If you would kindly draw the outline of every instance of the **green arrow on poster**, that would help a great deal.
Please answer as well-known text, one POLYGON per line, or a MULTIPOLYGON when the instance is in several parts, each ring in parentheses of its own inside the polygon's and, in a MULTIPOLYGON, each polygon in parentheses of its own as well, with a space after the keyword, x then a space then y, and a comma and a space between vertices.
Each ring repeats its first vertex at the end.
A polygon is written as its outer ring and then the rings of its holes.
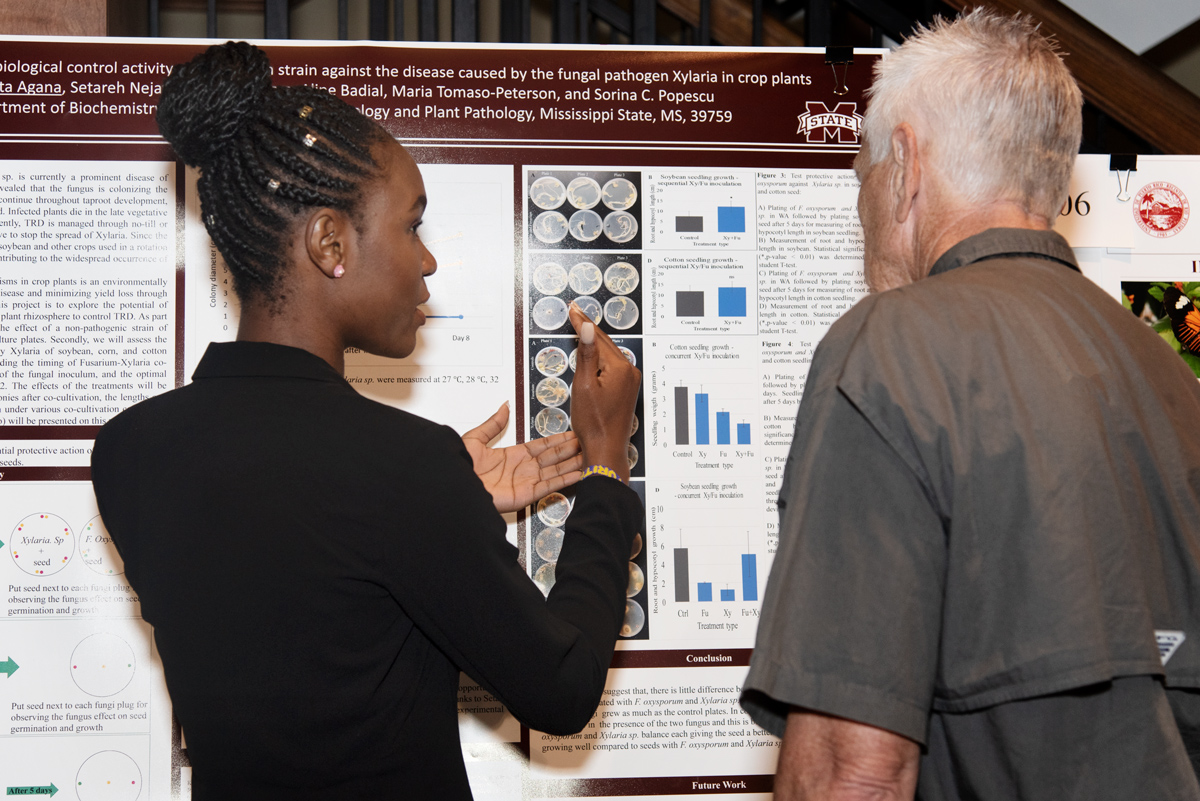
POLYGON ((0 673, 4 673, 9 678, 20 666, 9 656, 6 661, 0 662, 0 673))
POLYGON ((44 795, 52 797, 60 790, 52 783, 47 786, 8 786, 6 794, 10 796, 21 796, 44 795))

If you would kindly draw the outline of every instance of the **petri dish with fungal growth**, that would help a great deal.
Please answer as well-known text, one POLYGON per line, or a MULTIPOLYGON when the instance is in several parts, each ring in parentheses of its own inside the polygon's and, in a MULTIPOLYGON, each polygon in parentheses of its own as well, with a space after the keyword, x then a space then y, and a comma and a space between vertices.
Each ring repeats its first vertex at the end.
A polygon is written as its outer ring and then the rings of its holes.
POLYGON ((561 378, 553 377, 547 377, 538 382, 535 389, 535 399, 545 407, 558 407, 565 403, 570 395, 570 388, 561 378))
POLYGON ((576 212, 572 215, 568 224, 569 231, 575 239, 584 242, 590 242, 596 240, 605 230, 604 220, 594 211, 585 209, 576 212))
POLYGON ((535 218, 531 227, 533 235, 540 241, 546 244, 555 244, 562 241, 568 234, 568 221, 564 215, 556 211, 545 211, 535 218))
POLYGON ((566 188, 566 197, 576 209, 591 209, 601 202, 601 188, 598 182, 591 177, 581 176, 572 180, 566 188))
POLYGON ((568 276, 566 270, 557 263, 545 263, 538 266, 533 273, 532 280, 536 289, 544 295, 558 295, 568 286, 568 276))
POLYGON ((574 299, 574 302, 579 308, 593 323, 598 324, 603 316, 603 310, 599 302, 595 298, 588 296, 581 296, 574 299))
POLYGON ((639 318, 639 311, 637 305, 629 298, 622 296, 615 296, 606 302, 604 308, 604 319, 613 328, 619 330, 625 330, 634 326, 639 318))
POLYGON ((565 372, 568 366, 568 356, 561 348, 554 346, 548 346, 537 353, 534 358, 535 368, 543 375, 549 377, 559 376, 565 372))
POLYGON ((635 290, 639 283, 639 275, 636 268, 628 262, 619 261, 610 265, 604 272, 604 286, 615 295, 627 295, 635 290))
POLYGON ((570 429, 570 421, 568 415, 559 408, 548 407, 539 411, 534 420, 534 428, 542 437, 546 437, 565 432, 570 429))
POLYGON ((536 206, 544 210, 552 210, 561 206, 567 196, 567 189, 559 179, 553 176, 544 176, 535 180, 530 186, 529 195, 531 202, 536 206))
POLYGON ((603 282, 603 274, 598 266, 590 262, 579 262, 572 267, 568 276, 568 283, 573 292, 579 295, 591 295, 599 289, 603 282))
POLYGON ((638 195, 637 189, 633 183, 627 179, 618 177, 610 180, 604 184, 602 191, 602 199, 605 206, 612 210, 626 210, 630 208, 636 203, 638 195))
POLYGON ((534 306, 532 312, 532 319, 536 325, 546 331, 554 331, 562 327, 568 321, 568 305, 560 298, 551 296, 540 299, 534 306))
POLYGON ((549 527, 542 530, 535 538, 534 547, 536 553, 546 562, 557 562, 560 554, 565 533, 560 527, 549 527))
POLYGON ((626 243, 634 239, 638 232, 638 224, 636 218, 631 214, 625 211, 615 211, 606 216, 603 222, 603 233, 614 243, 626 243))
POLYGON ((640 604, 632 599, 626 600, 626 609, 624 619, 621 626, 620 635, 624 637, 631 637, 635 636, 641 632, 645 624, 645 613, 640 604))
POLYGON ((555 492, 544 497, 538 503, 536 511, 539 520, 547 526, 560 527, 564 524, 571 511, 570 501, 561 493, 555 492))

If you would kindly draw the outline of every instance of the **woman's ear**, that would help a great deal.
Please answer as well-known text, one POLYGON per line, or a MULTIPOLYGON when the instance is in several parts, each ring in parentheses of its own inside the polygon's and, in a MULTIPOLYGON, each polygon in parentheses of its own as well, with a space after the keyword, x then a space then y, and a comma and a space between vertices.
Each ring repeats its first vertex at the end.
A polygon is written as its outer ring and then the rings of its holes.
POLYGON ((329 278, 341 278, 346 272, 346 257, 350 248, 350 239, 356 231, 345 214, 335 209, 321 208, 311 213, 306 221, 304 229, 304 240, 308 259, 313 265, 329 278))

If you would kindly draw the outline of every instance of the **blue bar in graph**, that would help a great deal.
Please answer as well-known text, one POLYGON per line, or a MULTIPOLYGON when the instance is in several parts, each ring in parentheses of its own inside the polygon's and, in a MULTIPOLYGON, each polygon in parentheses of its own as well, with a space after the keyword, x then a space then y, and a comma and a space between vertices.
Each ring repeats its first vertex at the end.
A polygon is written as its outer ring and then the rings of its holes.
POLYGON ((720 599, 722 602, 735 601, 735 591, 732 589, 720 589, 720 599))
POLYGON ((717 444, 722 444, 726 445, 731 444, 730 433, 730 412, 716 412, 716 424, 717 444))
POLYGON ((701 602, 712 602, 712 586, 711 582, 702 582, 697 584, 697 600, 701 602))
POLYGON ((747 291, 745 287, 718 287, 718 317, 746 317, 747 291))
POLYGON ((737 435, 737 444, 751 444, 750 433, 750 425, 747 423, 738 423, 736 427, 737 435))
POLYGON ((756 560, 756 554, 742 554, 742 561, 743 591, 743 599, 746 601, 754 601, 758 600, 756 560))
POLYGON ((709 436, 708 393, 695 393, 695 419, 696 434, 695 443, 698 445, 710 445, 709 436))
POLYGON ((725 233, 745 233, 745 207, 741 206, 722 206, 717 208, 717 224, 718 232, 725 233))

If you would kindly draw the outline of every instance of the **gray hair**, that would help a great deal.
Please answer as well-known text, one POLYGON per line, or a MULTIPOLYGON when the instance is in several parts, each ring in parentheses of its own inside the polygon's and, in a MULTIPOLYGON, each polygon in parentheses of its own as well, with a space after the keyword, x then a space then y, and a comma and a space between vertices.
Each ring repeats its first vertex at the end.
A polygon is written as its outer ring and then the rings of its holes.
POLYGON ((923 163, 934 169, 965 202, 1014 201, 1053 223, 1068 191, 1068 184, 1081 138, 1082 94, 1062 61, 1056 43, 1039 32, 1037 24, 1027 15, 1006 16, 978 8, 950 22, 939 17, 877 63, 864 122, 864 147, 870 164, 886 156, 892 131, 900 122, 909 122, 922 133, 927 149, 923 163))

